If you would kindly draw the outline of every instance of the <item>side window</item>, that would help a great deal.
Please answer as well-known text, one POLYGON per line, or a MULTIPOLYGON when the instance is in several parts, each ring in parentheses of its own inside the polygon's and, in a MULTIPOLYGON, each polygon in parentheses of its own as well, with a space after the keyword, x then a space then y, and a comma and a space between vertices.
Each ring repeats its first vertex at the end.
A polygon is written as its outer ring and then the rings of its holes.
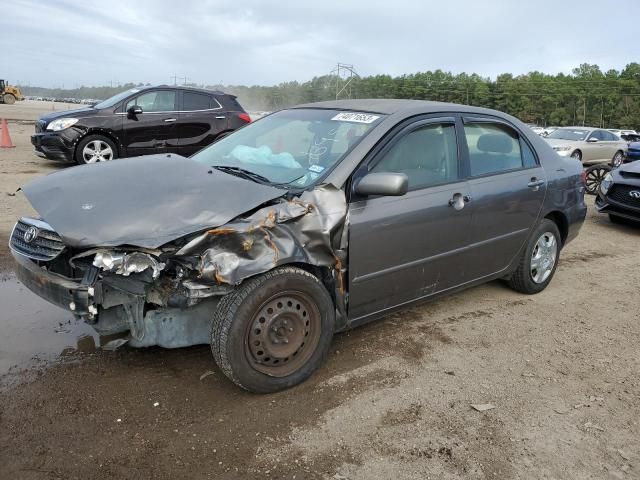
POLYGON ((526 142, 522 138, 520 144, 521 144, 523 163, 524 168, 532 168, 537 166, 536 158, 533 152, 526 142))
POLYGON ((183 106, 182 110, 186 111, 207 110, 211 108, 211 100, 210 96, 205 94, 185 91, 183 93, 183 106))
POLYGON ((491 173, 497 173, 522 168, 524 164, 518 134, 510 128, 500 124, 482 123, 466 124, 464 128, 469 152, 470 170, 472 177, 491 173))
POLYGON ((459 178, 457 149, 455 129, 454 124, 430 124, 406 134, 389 149, 380 160, 370 171, 375 172, 393 172, 406 174, 409 181, 409 189, 415 189, 453 181, 459 178))
POLYGON ((610 132, 603 132, 604 134, 604 140, 609 141, 618 141, 620 138, 610 132))
POLYGON ((140 106, 145 113, 175 111, 175 91, 155 91, 143 94, 132 100, 127 103, 125 110, 128 110, 130 107, 135 105, 140 106))
POLYGON ((603 136, 603 132, 599 130, 594 130, 589 137, 591 139, 596 139, 600 141, 604 140, 603 136))

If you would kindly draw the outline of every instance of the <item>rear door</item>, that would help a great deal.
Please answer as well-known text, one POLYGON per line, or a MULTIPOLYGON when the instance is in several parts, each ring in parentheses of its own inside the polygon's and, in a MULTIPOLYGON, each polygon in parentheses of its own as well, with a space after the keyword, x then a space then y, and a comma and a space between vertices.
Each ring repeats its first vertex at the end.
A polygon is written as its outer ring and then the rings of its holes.
POLYGON ((537 222, 546 193, 546 175, 527 140, 511 125, 495 119, 473 116, 464 119, 464 133, 469 165, 470 202, 472 218, 469 233, 471 244, 459 261, 464 264, 466 280, 471 281, 496 274, 507 268, 523 246, 537 222))
POLYGON ((182 105, 177 124, 178 139, 178 154, 185 156, 189 156, 193 154, 212 143, 219 134, 227 129, 228 121, 226 113, 221 105, 214 96, 202 92, 182 91, 182 105))
POLYGON ((177 120, 178 100, 175 90, 166 90, 161 89, 146 92, 128 101, 124 106, 123 141, 127 156, 136 156, 170 152, 175 150, 178 141, 176 124, 177 120), (128 110, 134 106, 138 106, 143 109, 141 114, 129 114, 128 110))
POLYGON ((349 317, 357 322, 361 318, 425 297, 459 282, 457 270, 447 267, 455 253, 467 244, 470 224, 470 212, 463 200, 470 193, 461 166, 456 137, 455 119, 446 117, 419 120, 402 129, 363 166, 354 175, 360 176, 370 172, 392 172, 405 173, 409 179, 409 193, 398 197, 351 197, 349 205, 349 317), (459 197, 455 208, 450 201, 459 197))

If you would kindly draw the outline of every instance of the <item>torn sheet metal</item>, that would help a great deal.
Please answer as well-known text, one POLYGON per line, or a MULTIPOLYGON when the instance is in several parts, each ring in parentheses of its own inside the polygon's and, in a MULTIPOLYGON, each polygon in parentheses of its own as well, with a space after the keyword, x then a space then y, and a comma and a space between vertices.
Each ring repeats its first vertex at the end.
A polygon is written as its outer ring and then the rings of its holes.
POLYGON ((140 157, 70 168, 36 179, 23 187, 24 194, 41 217, 45 219, 63 239, 65 245, 79 249, 125 245, 149 248, 156 248, 181 237, 212 227, 223 225, 236 217, 284 194, 285 190, 259 184, 224 173, 188 158, 165 154, 140 157))
POLYGON ((280 265, 299 262, 332 269, 340 273, 338 283, 342 286, 345 260, 339 254, 347 207, 344 192, 331 185, 322 185, 294 199, 281 199, 276 203, 260 209, 251 215, 226 224, 222 227, 208 230, 179 251, 178 255, 200 254, 199 274, 203 279, 235 285, 248 277, 268 271, 280 265))

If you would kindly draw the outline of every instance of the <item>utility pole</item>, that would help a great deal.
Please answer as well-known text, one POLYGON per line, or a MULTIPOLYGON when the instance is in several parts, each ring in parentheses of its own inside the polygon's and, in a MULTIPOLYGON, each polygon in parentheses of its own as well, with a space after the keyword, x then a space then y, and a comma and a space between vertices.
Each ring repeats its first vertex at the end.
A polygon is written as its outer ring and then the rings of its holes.
POLYGON ((344 98, 351 99, 352 93, 352 82, 359 76, 355 70, 353 65, 337 63, 336 68, 331 71, 330 75, 335 82, 335 96, 336 100, 340 98, 341 94, 344 98))
POLYGON ((586 94, 583 100, 583 121, 582 126, 585 126, 586 116, 586 94))
POLYGON ((175 86, 177 85, 177 81, 178 77, 174 72, 174 75, 169 78, 172 78, 173 80, 173 85, 175 86))

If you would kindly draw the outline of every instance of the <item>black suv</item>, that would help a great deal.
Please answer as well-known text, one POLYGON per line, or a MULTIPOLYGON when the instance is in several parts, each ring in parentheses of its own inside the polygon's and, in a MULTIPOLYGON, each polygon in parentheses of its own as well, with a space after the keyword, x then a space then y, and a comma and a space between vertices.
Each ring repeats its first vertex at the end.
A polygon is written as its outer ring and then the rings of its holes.
POLYGON ((37 155, 50 159, 84 164, 111 160, 117 158, 163 153, 175 153, 185 156, 189 156, 210 144, 218 138, 250 122, 250 118, 237 101, 235 96, 221 92, 182 87, 157 86, 159 87, 135 88, 118 94, 89 108, 56 112, 43 116, 36 122, 35 133, 31 138, 37 155))

